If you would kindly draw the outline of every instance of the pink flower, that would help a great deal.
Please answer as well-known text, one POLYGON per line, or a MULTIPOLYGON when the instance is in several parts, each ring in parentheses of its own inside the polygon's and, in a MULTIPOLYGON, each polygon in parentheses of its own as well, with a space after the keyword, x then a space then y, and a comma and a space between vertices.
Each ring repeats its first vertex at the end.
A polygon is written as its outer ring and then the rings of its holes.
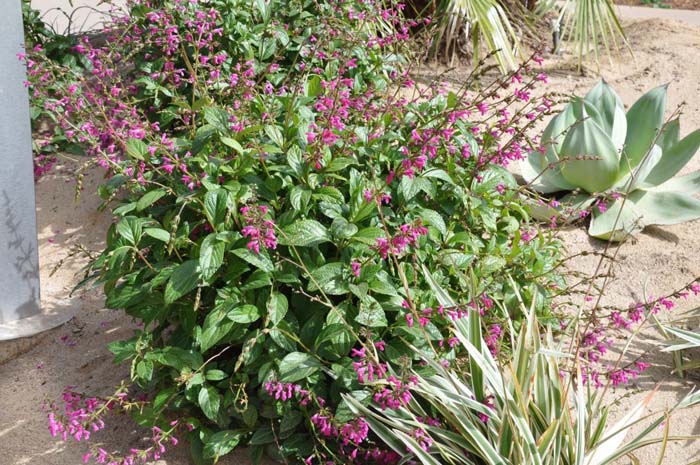
POLYGON ((414 322, 413 317, 411 314, 406 314, 405 317, 408 327, 411 328, 414 326, 414 322))

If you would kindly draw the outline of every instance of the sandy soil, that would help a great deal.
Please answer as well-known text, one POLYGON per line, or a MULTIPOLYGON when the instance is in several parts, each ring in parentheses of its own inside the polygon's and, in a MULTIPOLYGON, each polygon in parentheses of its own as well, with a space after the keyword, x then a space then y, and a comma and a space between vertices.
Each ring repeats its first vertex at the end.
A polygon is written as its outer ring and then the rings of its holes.
POLYGON ((614 0, 614 3, 619 4, 635 6, 642 6, 655 8, 674 9, 680 9, 693 10, 700 9, 700 1, 696 0, 614 0))
MULTIPOLYGON (((45 334, 38 345, 23 355, 0 366, 0 463, 10 465, 78 465, 86 446, 72 442, 66 445, 49 437, 41 405, 48 399, 57 399, 66 384, 94 394, 106 394, 128 374, 125 367, 115 367, 106 348, 108 342, 129 336, 134 326, 130 320, 119 312, 103 310, 103 297, 96 291, 71 296, 68 307, 77 317, 69 324, 45 334)), ((636 57, 621 56, 614 65, 604 65, 600 72, 615 88, 628 106, 645 90, 661 83, 670 82, 669 109, 687 100, 681 131, 684 135, 700 125, 700 29, 673 22, 651 20, 629 24, 627 30, 636 57)), ((74 185, 70 182, 76 163, 67 162, 37 184, 38 214, 43 296, 46 302, 65 298, 78 280, 86 259, 72 257, 51 277, 50 272, 59 261, 67 258, 73 246, 79 243, 92 250, 99 250, 111 218, 108 213, 96 213, 97 199, 93 192, 100 181, 100 172, 92 172, 85 180, 85 189, 79 204, 73 201, 74 185)), ((607 302, 625 307, 645 292, 658 296, 674 290, 700 274, 700 234, 696 233, 699 222, 644 231, 635 242, 623 244, 614 270, 616 279, 608 286, 607 302)), ((653 410, 664 409, 700 382, 700 373, 696 372, 684 381, 671 374, 671 357, 658 351, 660 335, 650 329, 632 346, 635 354, 645 352, 653 367, 628 388, 607 393, 611 402, 620 396, 618 412, 623 412, 635 405, 658 383, 660 389, 649 407, 653 410)), ((548 62, 552 90, 582 93, 593 85, 597 77, 579 75, 573 62, 565 58, 548 62)), ((109 450, 123 448, 139 443, 139 432, 126 417, 110 418, 106 430, 95 437, 109 450)), ((669 445, 666 454, 668 464, 688 464, 700 457, 700 441, 687 441, 669 445)), ((674 434, 700 434, 700 407, 673 418, 671 427, 674 434)), ((582 229, 572 229, 563 233, 569 252, 602 248, 601 243, 590 240, 582 229)), ((158 465, 185 465, 190 463, 186 446, 173 450, 158 465)), ((637 454, 642 465, 656 463, 655 449, 650 448, 637 454)), ((582 272, 591 272, 595 266, 594 259, 579 259, 572 265, 582 272)), ((224 464, 247 464, 247 454, 243 451, 228 458, 224 464)), ((697 306, 700 300, 685 302, 681 311, 697 306)), ((700 156, 687 169, 700 170, 700 156)))

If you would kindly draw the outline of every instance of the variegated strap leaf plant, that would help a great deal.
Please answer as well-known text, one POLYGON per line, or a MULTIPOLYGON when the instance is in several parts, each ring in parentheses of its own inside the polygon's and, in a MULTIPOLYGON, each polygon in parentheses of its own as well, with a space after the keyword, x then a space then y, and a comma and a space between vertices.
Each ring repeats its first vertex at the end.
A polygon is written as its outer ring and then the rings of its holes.
MULTIPOLYGON (((588 208, 601 198, 609 201, 607 208, 593 209, 589 230, 591 236, 607 240, 620 241, 639 232, 647 225, 671 225, 700 218, 700 201, 694 197, 700 193, 700 172, 673 178, 692 158, 700 147, 700 129, 680 139, 679 117, 665 123, 664 118, 667 90, 667 85, 656 87, 638 99, 626 113, 620 98, 605 81, 601 81, 583 98, 574 98, 546 127, 541 140, 545 152, 534 151, 521 163, 522 174, 533 190, 545 194, 564 191, 572 191, 559 201, 580 210, 588 208)), ((535 205, 532 212, 533 216, 549 220, 553 215, 564 222, 573 219, 560 209, 535 205)))

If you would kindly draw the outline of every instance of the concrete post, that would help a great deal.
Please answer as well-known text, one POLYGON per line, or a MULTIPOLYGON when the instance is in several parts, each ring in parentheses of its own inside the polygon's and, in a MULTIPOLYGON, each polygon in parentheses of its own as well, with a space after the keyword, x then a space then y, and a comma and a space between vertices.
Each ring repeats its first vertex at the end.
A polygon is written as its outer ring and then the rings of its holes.
POLYGON ((35 199, 28 93, 24 83, 26 79, 25 66, 16 55, 23 50, 24 35, 20 0, 13 0, 3 3, 4 8, 0 17, 0 341, 29 336, 50 328, 66 320, 66 315, 47 314, 41 311, 35 199))

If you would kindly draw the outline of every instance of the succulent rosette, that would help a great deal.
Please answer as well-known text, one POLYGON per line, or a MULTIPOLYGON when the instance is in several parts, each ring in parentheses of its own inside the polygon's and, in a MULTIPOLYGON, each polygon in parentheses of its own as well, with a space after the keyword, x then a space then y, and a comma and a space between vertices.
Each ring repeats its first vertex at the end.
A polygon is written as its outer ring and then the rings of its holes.
MULTIPOLYGON (((541 144, 544 150, 531 152, 521 165, 523 176, 533 190, 543 194, 571 191, 558 202, 580 210, 588 208, 597 201, 607 202, 606 208, 593 208, 588 232, 591 236, 608 240, 620 241, 639 232, 648 225, 671 225, 700 218, 700 200, 694 197, 700 192, 700 171, 674 178, 700 149, 700 129, 681 139, 679 117, 666 122, 664 116, 666 103, 667 85, 657 87, 644 94, 626 113, 620 98, 606 82, 601 80, 584 98, 576 97, 549 123, 542 135, 541 144)), ((564 220, 572 218, 558 208, 535 206, 533 216, 550 219, 553 215, 564 220)))

